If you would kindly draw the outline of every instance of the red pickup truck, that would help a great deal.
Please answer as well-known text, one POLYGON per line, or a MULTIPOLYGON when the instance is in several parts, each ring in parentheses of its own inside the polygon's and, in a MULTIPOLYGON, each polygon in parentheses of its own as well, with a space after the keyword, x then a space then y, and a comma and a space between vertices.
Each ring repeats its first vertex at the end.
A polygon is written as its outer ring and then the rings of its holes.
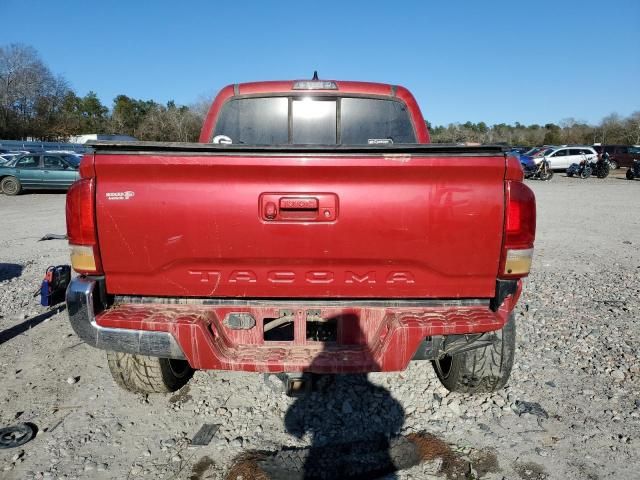
POLYGON ((401 86, 345 81, 306 80, 235 84, 223 89, 212 104, 198 143, 93 142, 94 153, 81 160, 80 179, 68 191, 66 211, 72 266, 78 274, 67 291, 68 312, 73 329, 88 344, 107 351, 108 365, 118 385, 137 392, 167 392, 183 387, 197 368, 260 372, 354 373, 404 370, 411 360, 431 360, 442 383, 451 391, 484 392, 504 387, 513 363, 515 339, 514 308, 521 291, 521 279, 529 273, 535 234, 535 197, 524 183, 520 163, 495 146, 472 147, 430 144, 425 122, 412 94, 401 86))

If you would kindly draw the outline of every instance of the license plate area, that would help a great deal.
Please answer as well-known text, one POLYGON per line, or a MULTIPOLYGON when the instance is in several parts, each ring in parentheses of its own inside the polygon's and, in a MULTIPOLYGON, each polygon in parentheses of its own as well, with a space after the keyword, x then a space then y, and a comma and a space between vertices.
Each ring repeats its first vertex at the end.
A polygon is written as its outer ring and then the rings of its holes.
POLYGON ((290 342, 295 340, 295 315, 293 311, 289 310, 282 310, 277 318, 265 317, 262 320, 262 324, 263 338, 264 342, 290 342))
MULTIPOLYGON (((323 315, 323 311, 319 309, 297 311, 291 310, 279 310, 279 317, 266 316, 256 323, 262 325, 262 338, 265 343, 276 342, 317 343, 338 343, 345 344, 341 341, 361 336, 347 333, 359 329, 358 318, 355 314, 344 315, 340 314, 333 314, 323 315), (347 332, 343 336, 342 332, 347 332)), ((350 340, 347 344, 353 344, 350 340)))
MULTIPOLYGON (((336 343, 338 339, 338 328, 340 316, 335 316, 327 318, 323 318, 321 310, 307 310, 306 315, 306 340, 311 342, 336 343)), ((357 318, 353 320, 357 321, 357 318)))

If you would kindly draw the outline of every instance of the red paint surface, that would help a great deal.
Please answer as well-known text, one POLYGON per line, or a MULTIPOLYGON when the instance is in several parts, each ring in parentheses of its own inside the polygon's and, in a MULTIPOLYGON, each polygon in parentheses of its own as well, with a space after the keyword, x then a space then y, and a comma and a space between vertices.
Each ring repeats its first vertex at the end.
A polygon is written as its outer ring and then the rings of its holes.
POLYGON ((135 295, 220 297, 269 297, 288 298, 311 297, 424 298, 488 298, 494 295, 503 234, 505 158, 499 157, 375 156, 189 156, 113 155, 95 154, 97 223, 100 248, 108 293, 135 295), (331 221, 288 219, 266 220, 261 197, 276 191, 279 197, 318 197, 320 205, 329 204, 331 221), (136 194, 127 200, 109 200, 109 193, 131 191, 136 194))
POLYGON ((106 327, 169 332, 175 337, 192 367, 199 369, 209 369, 278 372, 350 373, 374 371, 397 371, 405 369, 421 342, 427 336, 486 332, 497 330, 503 327, 520 294, 519 288, 517 294, 508 298, 496 313, 485 307, 382 308, 353 307, 349 308, 320 308, 322 318, 338 318, 338 340, 332 344, 306 340, 306 311, 310 309, 304 306, 290 307, 295 313, 295 336, 292 342, 267 342, 263 340, 262 319, 278 317, 280 308, 234 307, 216 307, 185 305, 148 305, 132 304, 116 306, 98 316, 97 324, 106 327), (228 312, 249 312, 257 321, 256 326, 249 330, 230 330, 222 322, 228 312))

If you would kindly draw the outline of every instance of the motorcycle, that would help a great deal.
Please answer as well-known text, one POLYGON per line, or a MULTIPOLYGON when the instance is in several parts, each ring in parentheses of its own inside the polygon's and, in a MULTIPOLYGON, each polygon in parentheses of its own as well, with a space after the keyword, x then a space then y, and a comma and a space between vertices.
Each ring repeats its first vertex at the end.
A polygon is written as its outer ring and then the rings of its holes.
POLYGON ((524 175, 526 179, 537 179, 545 181, 551 180, 553 176, 553 172, 550 167, 549 161, 543 157, 541 161, 537 165, 531 166, 527 165, 523 167, 524 175))
POLYGON ((591 164, 586 157, 579 163, 574 163, 570 165, 566 172, 568 177, 573 177, 574 175, 579 176, 584 179, 590 177, 592 173, 592 169, 591 164))
POLYGON ((637 178, 640 178, 640 160, 634 159, 631 167, 629 167, 626 173, 626 178, 629 180, 633 180, 637 178))
POLYGON ((611 169, 611 165, 609 159, 609 155, 606 153, 599 158, 598 158, 596 162, 591 162, 590 167, 591 165, 592 173, 601 179, 606 178, 609 174, 611 169))

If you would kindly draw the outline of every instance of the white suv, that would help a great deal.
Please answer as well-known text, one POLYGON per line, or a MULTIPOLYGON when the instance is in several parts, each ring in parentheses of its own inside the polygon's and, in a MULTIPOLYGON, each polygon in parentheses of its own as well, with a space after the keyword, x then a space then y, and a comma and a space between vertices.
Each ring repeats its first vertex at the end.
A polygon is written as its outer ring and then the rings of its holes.
MULTIPOLYGON (((572 163, 579 163, 585 159, 591 162, 596 162, 598 154, 592 147, 572 146, 566 146, 564 147, 557 147, 552 150, 547 151, 544 156, 548 161, 550 168, 553 170, 562 170, 567 169, 572 163)), ((535 159, 537 164, 543 158, 539 157, 535 159)))

